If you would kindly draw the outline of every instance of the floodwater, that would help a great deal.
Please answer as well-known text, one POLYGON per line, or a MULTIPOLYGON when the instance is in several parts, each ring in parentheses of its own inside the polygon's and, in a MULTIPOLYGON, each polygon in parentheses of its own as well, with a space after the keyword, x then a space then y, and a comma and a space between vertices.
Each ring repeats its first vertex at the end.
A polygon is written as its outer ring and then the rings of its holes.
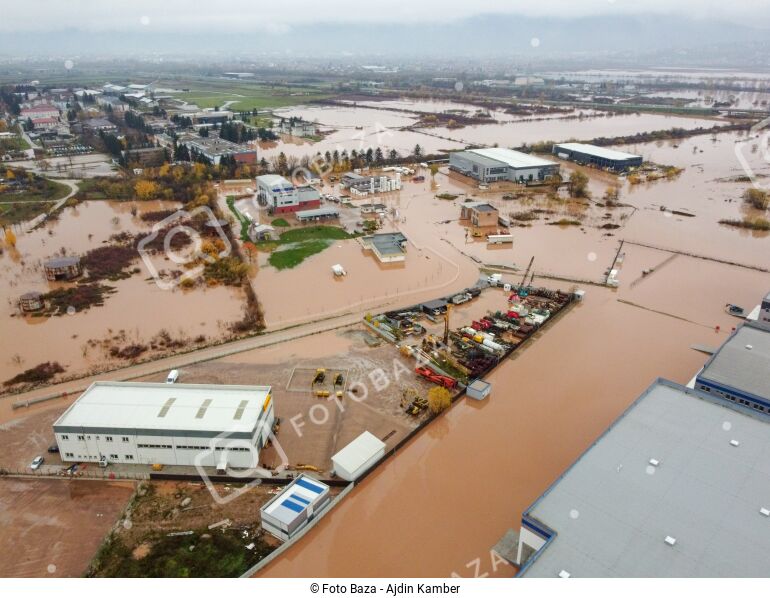
MULTIPOLYGON (((752 309, 770 288, 768 273, 626 243, 619 271, 620 287, 615 290, 586 285, 586 301, 575 306, 489 377, 494 387, 490 399, 482 404, 462 401, 384 464, 292 548, 265 569, 262 576, 328 576, 511 576, 515 571, 491 558, 490 549, 509 528, 519 528, 521 514, 659 375, 685 384, 708 358, 690 345, 718 346, 740 321, 723 312, 726 302, 752 309)), ((768 236, 747 234, 718 224, 718 219, 746 214, 739 197, 750 184, 730 179, 743 173, 734 151, 743 135, 727 134, 628 147, 654 161, 686 168, 677 180, 637 185, 588 169, 591 191, 598 200, 607 185, 617 180, 621 186, 621 201, 630 204, 631 217, 608 238, 603 231, 588 226, 562 229, 539 224, 527 229, 514 228, 514 247, 494 250, 482 243, 465 243, 463 227, 456 221, 461 200, 479 191, 442 174, 436 177, 440 192, 466 193, 454 202, 434 200, 432 191, 407 185, 401 193, 401 211, 409 222, 420 221, 435 245, 447 242, 487 263, 511 262, 523 267, 533 254, 536 266, 562 275, 600 277, 613 260, 620 238, 769 269, 768 236), (662 213, 659 205, 696 214, 694 218, 662 213)), ((760 155, 749 150, 748 161, 756 170, 768 170, 760 155)), ((564 281, 537 281, 553 288, 564 287, 564 281)), ((491 201, 500 203, 499 194, 491 194, 491 201)))
MULTIPOLYGON (((502 122, 469 126, 458 129, 450 129, 441 127, 411 130, 400 130, 416 123, 419 117, 404 112, 376 109, 361 105, 349 106, 302 106, 284 109, 276 113, 285 117, 294 116, 318 123, 321 130, 328 133, 322 141, 313 143, 293 140, 260 144, 260 156, 268 159, 281 153, 299 158, 327 152, 360 150, 381 147, 385 153, 395 148, 401 155, 409 155, 418 143, 424 154, 461 149, 467 144, 513 146, 550 140, 590 139, 601 136, 615 136, 678 127, 688 128, 711 127, 720 121, 656 114, 614 114, 583 111, 580 119, 575 115, 552 115, 547 118, 520 118, 500 112, 493 113, 493 117, 502 122)), ((397 106, 410 105, 409 101, 403 100, 397 106)), ((425 105, 421 103, 414 103, 415 110, 425 105)), ((436 109, 443 108, 448 104, 438 103, 436 109)), ((470 109, 474 107, 457 103, 470 109)))
POLYGON ((138 218, 144 212, 178 207, 175 202, 124 202, 90 201, 63 210, 58 218, 30 233, 25 233, 23 227, 17 227, 16 249, 6 249, 0 257, 0 274, 5 284, 0 292, 0 314, 4 335, 13 342, 5 342, 0 350, 0 382, 22 371, 46 361, 57 361, 66 368, 65 377, 117 366, 100 347, 88 347, 88 340, 105 341, 118 335, 122 337, 113 343, 119 346, 134 342, 145 343, 163 329, 175 339, 190 339, 203 334, 209 341, 227 334, 226 325, 242 317, 244 298, 242 290, 221 287, 166 291, 155 285, 138 256, 136 266, 142 270, 128 279, 105 283, 118 291, 106 297, 104 305, 71 315, 46 318, 20 315, 16 302, 19 295, 29 291, 47 292, 55 288, 66 287, 69 283, 51 283, 45 280, 42 270, 42 262, 65 249, 68 254, 81 254, 99 245, 112 235, 125 230, 133 232, 150 229, 152 225, 138 218), (137 209, 136 217, 132 213, 132 207, 137 209))
MULTIPOLYGON (((494 385, 490 398, 484 404, 462 401, 379 468, 299 542, 265 569, 262 575, 316 577, 330 576, 437 577, 455 574, 465 577, 480 575, 509 576, 515 572, 510 566, 494 565, 489 550, 509 528, 518 529, 522 512, 549 486, 656 377, 661 376, 686 384, 707 357, 689 348, 692 343, 716 344, 726 337, 710 328, 618 302, 616 292, 591 287, 584 303, 574 307, 508 363, 502 364, 488 380, 494 385)), ((659 291, 688 299, 690 282, 709 277, 691 265, 687 279, 678 278, 672 288, 668 279, 649 280, 659 291)), ((763 295, 767 281, 757 274, 741 292, 744 298, 763 295)), ((735 294, 720 287, 709 295, 711 304, 723 304, 735 294)), ((732 318, 722 313, 725 325, 732 318)))

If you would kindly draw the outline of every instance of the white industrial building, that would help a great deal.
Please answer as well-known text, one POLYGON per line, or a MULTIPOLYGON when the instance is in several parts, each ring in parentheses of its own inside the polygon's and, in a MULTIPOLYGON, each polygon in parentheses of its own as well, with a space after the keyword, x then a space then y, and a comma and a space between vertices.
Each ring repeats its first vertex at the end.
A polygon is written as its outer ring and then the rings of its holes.
POLYGON ((450 153, 450 169, 477 180, 483 184, 499 181, 509 181, 523 183, 527 182, 542 181, 548 177, 559 173, 559 164, 533 155, 505 148, 490 148, 476 149, 454 152, 450 153))
POLYGON ((334 474, 347 481, 354 481, 362 475, 383 457, 385 452, 385 443, 366 430, 359 436, 332 457, 334 474))
POLYGON ((194 466, 246 468, 258 466, 259 451, 264 447, 272 430, 275 418, 270 386, 145 383, 137 382, 95 382, 54 422, 53 429, 62 460, 66 462, 95 462, 194 466))
POLYGON ((263 529, 274 536, 285 541, 289 540, 299 532, 322 510, 330 503, 329 486, 302 473, 283 490, 269 501, 261 508, 260 512, 263 529))

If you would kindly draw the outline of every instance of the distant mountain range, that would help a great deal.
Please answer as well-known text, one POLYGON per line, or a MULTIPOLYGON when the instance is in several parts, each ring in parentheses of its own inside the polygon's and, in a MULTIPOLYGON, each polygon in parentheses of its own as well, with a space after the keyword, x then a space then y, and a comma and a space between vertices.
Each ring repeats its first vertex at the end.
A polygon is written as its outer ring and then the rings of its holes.
POLYGON ((295 27, 279 33, 266 33, 256 30, 252 33, 222 31, 214 27, 206 31, 140 32, 59 30, 46 33, 3 33, 0 37, 0 53, 6 56, 75 55, 147 55, 152 53, 193 54, 219 58, 230 53, 257 54, 286 53, 324 57, 354 56, 471 58, 514 55, 536 62, 559 56, 646 56, 661 61, 720 64, 769 64, 768 30, 749 25, 673 17, 649 16, 616 16, 561 19, 487 15, 451 22, 415 22, 406 24, 374 23, 347 24, 323 23, 295 27))

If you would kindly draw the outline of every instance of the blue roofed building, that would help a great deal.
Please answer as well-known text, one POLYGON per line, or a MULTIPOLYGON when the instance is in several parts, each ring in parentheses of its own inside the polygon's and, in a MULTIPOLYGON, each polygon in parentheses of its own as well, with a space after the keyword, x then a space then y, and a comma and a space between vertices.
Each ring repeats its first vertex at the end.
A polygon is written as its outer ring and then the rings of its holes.
POLYGON ((287 542, 309 524, 312 519, 329 504, 331 498, 329 494, 329 486, 305 474, 301 474, 283 490, 264 505, 260 510, 263 529, 272 535, 287 542))

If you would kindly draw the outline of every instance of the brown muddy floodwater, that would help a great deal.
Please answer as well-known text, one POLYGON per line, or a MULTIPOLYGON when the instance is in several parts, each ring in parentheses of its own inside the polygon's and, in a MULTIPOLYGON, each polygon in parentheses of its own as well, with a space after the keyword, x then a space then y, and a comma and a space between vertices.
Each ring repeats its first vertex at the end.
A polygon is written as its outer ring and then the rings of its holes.
POLYGON ((6 249, 0 259, 0 274, 4 283, 0 292, 0 319, 5 337, 14 339, 0 347, 0 383, 26 369, 47 361, 57 361, 66 368, 65 377, 118 366, 100 347, 88 347, 88 340, 104 341, 119 335, 125 338, 117 344, 144 343, 163 329, 176 339, 204 335, 209 341, 227 334, 227 325, 242 317, 244 298, 242 290, 222 287, 166 291, 155 286, 137 254, 136 265, 141 271, 127 279, 105 283, 117 290, 105 299, 104 304, 76 314, 46 318, 21 315, 17 307, 18 296, 29 291, 47 292, 69 283, 50 283, 43 277, 42 262, 65 249, 68 255, 81 254, 100 245, 112 235, 122 231, 136 232, 150 229, 152 225, 139 219, 142 212, 175 208, 176 202, 122 202, 90 201, 62 211, 59 218, 28 234, 18 227, 16 249, 6 249), (131 214, 132 207, 138 208, 137 217, 131 214))
MULTIPOLYGON (((377 470, 296 545, 261 573, 267 576, 474 576, 477 561, 482 574, 505 576, 515 573, 511 567, 493 566, 489 550, 509 528, 518 529, 521 514, 657 376, 687 383, 707 358, 689 347, 694 344, 718 346, 739 321, 723 313, 726 302, 753 308, 770 288, 770 277, 767 273, 626 243, 616 291, 587 285, 587 299, 559 318, 511 360, 501 365, 490 377, 493 393, 486 403, 460 402, 377 470)), ((766 268, 770 267, 767 236, 745 234, 718 224, 719 219, 742 214, 740 197, 748 184, 727 180, 742 173, 733 150, 739 135, 697 137, 678 143, 640 144, 632 148, 655 161, 687 168, 679 179, 632 187, 620 178, 621 200, 636 208, 611 238, 592 226, 565 229, 540 225, 514 231, 514 248, 494 250, 481 243, 465 243, 463 229, 456 221, 460 200, 443 202, 433 198, 433 189, 407 184, 400 197, 400 211, 409 223, 420 222, 412 234, 435 245, 446 241, 485 262, 525 264, 532 254, 545 270, 580 277, 600 277, 614 258, 620 238, 766 268), (659 205, 696 213, 694 218, 662 214, 659 205)), ((481 196, 476 189, 440 174, 436 179, 442 191, 481 196)), ((617 179, 588 169, 595 198, 617 179)), ((565 282, 540 280, 541 285, 564 288, 565 282)), ((749 160, 759 169, 768 167, 754 154, 749 160)))
POLYGON ((391 111, 364 106, 303 106, 277 111, 283 117, 295 116, 317 123, 327 134, 322 141, 314 142, 292 138, 276 143, 262 144, 260 154, 268 159, 283 152, 288 156, 304 157, 336 150, 359 151, 380 146, 385 152, 395 149, 402 155, 409 155, 418 143, 425 154, 465 148, 466 144, 512 146, 549 140, 590 139, 600 136, 613 136, 678 127, 689 129, 701 126, 710 127, 720 122, 715 120, 653 114, 612 114, 583 111, 584 117, 577 119, 564 118, 562 114, 552 118, 519 120, 503 113, 495 113, 498 123, 468 126, 460 129, 437 128, 401 130, 416 123, 419 116, 399 111, 391 111))
MULTIPOLYGON (((602 431, 659 375, 685 384, 705 361, 705 356, 688 348, 692 343, 717 344, 727 336, 710 328, 618 302, 614 291, 590 287, 586 300, 562 316, 512 359, 499 367, 488 379, 494 384, 491 397, 484 403, 461 401, 370 476, 298 543, 265 569, 262 575, 315 577, 330 576, 474 576, 477 561, 482 575, 510 577, 515 571, 510 567, 492 564, 490 549, 510 527, 518 530, 521 514, 602 431)), ((697 266, 692 266, 688 278, 668 287, 662 278, 657 290, 689 299, 689 284, 702 278, 697 266)), ((760 297, 768 283, 761 275, 744 282, 743 298, 760 297)), ((715 305, 724 304, 731 295, 718 288, 710 297, 715 305)), ((723 331, 731 318, 722 313, 723 331)))

